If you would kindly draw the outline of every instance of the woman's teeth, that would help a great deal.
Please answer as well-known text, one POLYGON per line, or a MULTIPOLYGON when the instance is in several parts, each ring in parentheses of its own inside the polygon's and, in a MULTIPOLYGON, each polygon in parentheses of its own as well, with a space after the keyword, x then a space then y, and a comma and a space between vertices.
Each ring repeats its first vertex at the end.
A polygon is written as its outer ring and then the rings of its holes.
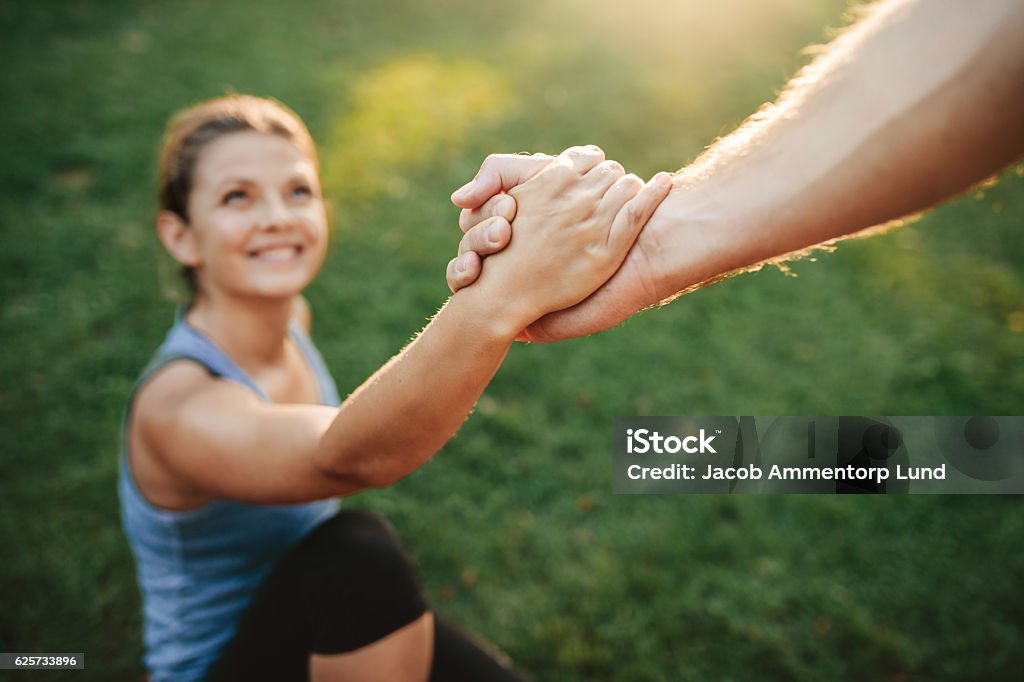
POLYGON ((290 260, 298 256, 301 249, 297 246, 281 246, 257 250, 251 253, 251 256, 260 260, 274 262, 280 262, 290 260))

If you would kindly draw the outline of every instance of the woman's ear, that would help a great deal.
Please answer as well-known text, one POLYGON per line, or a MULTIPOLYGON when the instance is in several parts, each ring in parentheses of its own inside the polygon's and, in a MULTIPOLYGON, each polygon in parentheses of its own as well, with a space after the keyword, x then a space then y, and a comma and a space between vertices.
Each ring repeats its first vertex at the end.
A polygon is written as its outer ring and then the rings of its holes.
POLYGON ((198 246, 196 242, 194 231, 183 218, 173 211, 161 210, 157 216, 156 226, 159 239, 167 251, 181 264, 190 267, 196 267, 201 264, 198 246))

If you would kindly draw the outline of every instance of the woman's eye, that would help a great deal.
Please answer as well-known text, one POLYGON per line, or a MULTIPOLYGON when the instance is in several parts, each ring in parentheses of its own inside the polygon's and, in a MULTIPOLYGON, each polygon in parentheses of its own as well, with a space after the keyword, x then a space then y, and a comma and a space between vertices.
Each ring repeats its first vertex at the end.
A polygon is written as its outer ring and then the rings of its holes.
POLYGON ((243 201, 248 198, 248 194, 243 190, 232 190, 223 196, 222 203, 226 204, 237 203, 243 201))
POLYGON ((312 196, 312 191, 310 187, 303 185, 295 187, 292 191, 292 195, 296 197, 304 198, 312 196))

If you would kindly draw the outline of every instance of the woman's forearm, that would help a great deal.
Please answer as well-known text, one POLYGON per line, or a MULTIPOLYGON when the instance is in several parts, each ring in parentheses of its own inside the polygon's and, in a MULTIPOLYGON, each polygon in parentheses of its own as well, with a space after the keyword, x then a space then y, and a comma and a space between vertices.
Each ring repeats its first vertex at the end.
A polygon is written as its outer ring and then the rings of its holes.
POLYGON ((477 291, 468 289, 455 295, 412 342, 368 379, 345 400, 336 417, 322 438, 317 456, 319 467, 333 477, 350 481, 356 489, 386 486, 409 474, 429 459, 455 434, 502 362, 516 334, 526 322, 503 311, 496 311, 483 286, 477 291))
POLYGON ((625 173, 619 164, 605 162, 603 152, 594 146, 568 149, 535 178, 517 188, 516 241, 491 261, 488 273, 476 286, 457 292, 414 341, 379 370, 345 401, 321 441, 317 459, 323 471, 347 482, 350 489, 387 485, 412 472, 452 438, 499 367, 517 334, 541 316, 583 300, 613 274, 645 223, 671 187, 666 173, 645 184, 625 173))

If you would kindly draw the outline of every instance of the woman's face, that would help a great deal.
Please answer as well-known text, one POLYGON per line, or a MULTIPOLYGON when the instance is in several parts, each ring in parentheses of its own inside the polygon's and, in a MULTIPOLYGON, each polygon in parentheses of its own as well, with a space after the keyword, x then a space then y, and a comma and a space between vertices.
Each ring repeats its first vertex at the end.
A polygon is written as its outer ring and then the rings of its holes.
POLYGON ((197 163, 194 185, 188 200, 189 228, 194 230, 198 259, 195 266, 200 292, 245 297, 282 298, 296 295, 312 280, 323 263, 327 244, 327 220, 315 163, 298 146, 282 136, 251 131, 226 134, 203 150, 197 163))

